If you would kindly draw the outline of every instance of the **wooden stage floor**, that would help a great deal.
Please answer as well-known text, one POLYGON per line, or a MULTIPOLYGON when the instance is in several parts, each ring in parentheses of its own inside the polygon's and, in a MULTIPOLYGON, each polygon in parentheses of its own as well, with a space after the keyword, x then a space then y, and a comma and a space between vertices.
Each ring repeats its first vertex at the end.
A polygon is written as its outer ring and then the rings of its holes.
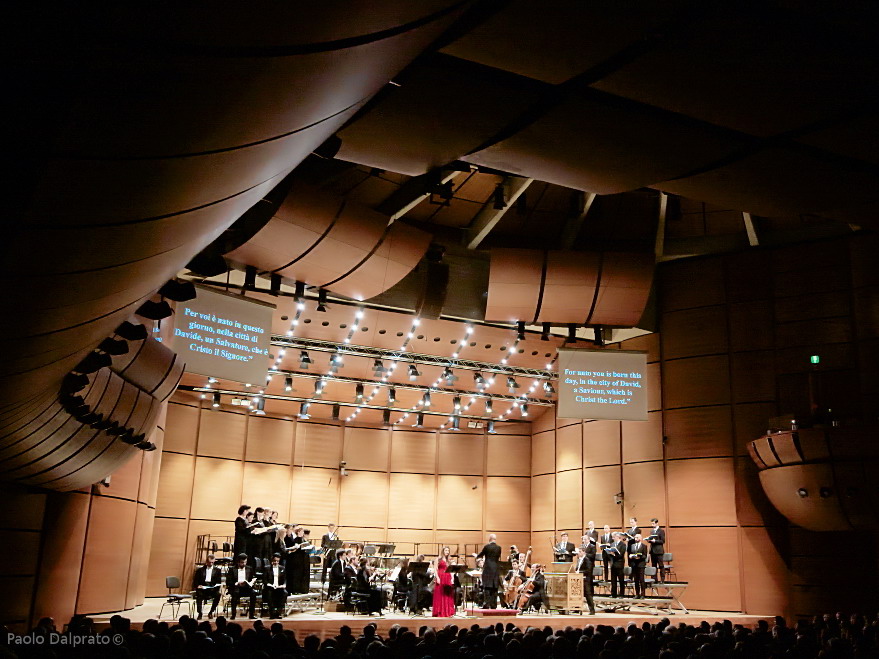
MULTIPOLYGON (((416 632, 423 625, 440 628, 452 623, 460 627, 476 624, 483 626, 500 622, 505 625, 510 622, 523 629, 530 626, 559 628, 567 626, 580 627, 597 624, 624 626, 632 621, 640 625, 644 621, 657 623, 663 616, 630 611, 578 615, 535 614, 482 617, 478 616, 470 617, 437 618, 421 616, 415 617, 398 613, 388 613, 384 618, 377 618, 338 612, 319 613, 311 611, 294 613, 278 621, 262 618, 264 624, 268 626, 275 622, 281 622, 285 628, 295 630, 300 640, 311 633, 323 638, 336 635, 342 625, 347 625, 358 635, 365 625, 371 622, 376 624, 380 635, 385 636, 392 625, 405 626, 416 632)), ((711 623, 728 619, 734 623, 752 627, 761 619, 772 621, 772 616, 754 616, 735 612, 691 611, 687 614, 677 612, 668 618, 675 624, 682 622, 695 625, 704 620, 711 623)), ((90 616, 100 629, 107 625, 111 616, 117 613, 131 620, 133 626, 138 627, 149 618, 157 618, 164 598, 147 598, 143 605, 130 610, 100 614, 90 616)), ((247 628, 251 623, 248 617, 240 617, 235 621, 247 628)), ((166 608, 164 620, 171 621, 166 608)))

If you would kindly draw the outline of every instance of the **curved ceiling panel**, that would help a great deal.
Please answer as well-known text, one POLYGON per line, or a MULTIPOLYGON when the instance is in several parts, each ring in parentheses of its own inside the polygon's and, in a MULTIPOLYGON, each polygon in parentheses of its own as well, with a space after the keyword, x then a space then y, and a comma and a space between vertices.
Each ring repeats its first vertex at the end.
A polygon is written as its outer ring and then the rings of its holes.
POLYGON ((265 272, 277 273, 288 279, 327 289, 358 300, 368 299, 383 292, 398 282, 416 266, 426 252, 431 238, 430 234, 398 222, 389 226, 387 216, 359 204, 349 202, 325 190, 296 182, 274 217, 249 241, 226 256, 235 262, 256 267, 265 272))
POLYGON ((651 254, 635 253, 586 252, 509 249, 492 249, 486 317, 490 321, 515 322, 605 325, 631 327, 636 325, 644 310, 652 284, 653 258, 651 254))

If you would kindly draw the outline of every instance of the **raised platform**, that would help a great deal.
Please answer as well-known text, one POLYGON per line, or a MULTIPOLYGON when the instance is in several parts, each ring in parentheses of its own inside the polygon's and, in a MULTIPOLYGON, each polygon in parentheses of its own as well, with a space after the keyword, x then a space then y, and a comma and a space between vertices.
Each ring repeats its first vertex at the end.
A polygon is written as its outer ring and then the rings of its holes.
MULTIPOLYGON (((337 612, 320 614, 310 610, 305 612, 295 613, 279 621, 263 619, 266 626, 278 621, 287 629, 295 630, 299 639, 311 633, 323 638, 336 635, 343 624, 348 626, 358 635, 366 624, 373 623, 377 625, 379 634, 385 636, 392 625, 405 626, 414 631, 425 625, 438 628, 451 624, 461 627, 476 624, 482 626, 511 623, 523 629, 530 626, 549 626, 555 628, 569 626, 579 627, 598 624, 623 626, 632 621, 639 624, 643 622, 656 623, 661 617, 654 614, 631 611, 608 613, 599 611, 597 615, 576 615, 538 614, 518 615, 514 612, 488 617, 465 616, 451 618, 413 617, 406 614, 390 613, 381 618, 337 612)), ((754 626, 761 619, 771 620, 771 616, 754 616, 735 612, 691 611, 686 614, 675 612, 671 619, 676 623, 683 622, 695 624, 705 620, 711 623, 729 619, 735 624, 754 626)), ((111 616, 117 613, 131 620, 136 628, 149 618, 157 618, 164 598, 148 598, 143 605, 126 611, 112 612, 90 616, 100 628, 106 627, 111 616)), ((235 621, 247 629, 252 623, 248 618, 239 618, 235 621)), ((172 622, 166 614, 164 619, 172 622)))

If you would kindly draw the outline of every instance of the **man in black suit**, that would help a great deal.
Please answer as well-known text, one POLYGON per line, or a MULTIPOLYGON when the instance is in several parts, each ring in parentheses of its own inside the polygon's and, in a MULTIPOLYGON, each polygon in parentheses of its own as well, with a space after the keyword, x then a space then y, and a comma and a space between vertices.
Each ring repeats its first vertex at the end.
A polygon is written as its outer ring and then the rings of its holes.
POLYGON ((633 542, 635 535, 641 534, 642 532, 641 528, 638 526, 636 517, 631 517, 629 521, 629 528, 625 532, 626 538, 628 542, 633 542))
POLYGON ((253 587, 255 579, 253 568, 247 565, 247 554, 239 554, 236 561, 236 565, 228 570, 226 580, 227 589, 231 596, 231 603, 232 609, 230 619, 234 620, 237 613, 237 608, 241 597, 249 597, 249 618, 255 619, 255 615, 256 593, 253 587))
POLYGON ((604 580, 609 582, 610 576, 610 565, 612 561, 610 554, 608 553, 608 549, 614 542, 613 534, 610 529, 610 525, 604 525, 603 533, 600 537, 599 541, 602 551, 602 556, 604 571, 604 580))
POLYGON ((202 618, 202 609, 204 601, 211 600, 211 607, 208 616, 209 620, 214 617, 220 598, 220 588, 222 581, 222 576, 220 568, 214 565, 214 554, 208 554, 203 565, 195 570, 193 581, 193 585, 196 595, 196 602, 198 619, 202 618))
POLYGON ((278 553, 274 553, 271 564, 265 571, 263 579, 264 584, 263 595, 263 601, 268 603, 269 615, 271 619, 282 618, 286 602, 287 595, 286 584, 286 572, 284 567, 280 565, 281 555, 278 553))
POLYGON ((569 541, 568 533, 563 532, 560 537, 560 542, 554 546, 554 550, 555 560, 558 562, 572 562, 575 548, 575 545, 569 541))
POLYGON ((533 581, 533 588, 529 597, 526 603, 520 610, 522 612, 533 609, 538 612, 544 607, 549 608, 547 601, 546 590, 546 581, 540 564, 533 564, 532 571, 531 581, 533 581))
POLYGON ((595 615, 595 608, 593 598, 593 573, 595 554, 595 544, 589 543, 587 548, 581 547, 577 548, 574 562, 573 569, 583 575, 584 595, 591 615, 595 615))
POLYGON ((502 552, 501 548, 496 542, 496 534, 490 534, 487 543, 482 549, 479 554, 474 554, 474 558, 483 558, 484 562, 481 579, 484 596, 484 607, 487 609, 495 609, 497 605, 498 588, 500 580, 498 565, 502 552))
POLYGON ((345 552, 345 548, 340 548, 334 551, 335 559, 332 563, 330 570, 329 578, 328 597, 331 598, 340 592, 344 590, 346 583, 343 559, 345 552))
POLYGON ((321 543, 321 550, 324 555, 322 570, 321 582, 325 581, 327 570, 331 568, 335 558, 335 549, 329 548, 329 544, 339 539, 336 532, 337 526, 333 523, 327 524, 327 532, 322 536, 321 543))
POLYGON ((624 570, 628 546, 624 539, 625 535, 616 531, 613 535, 613 541, 608 549, 608 553, 610 565, 611 585, 611 597, 623 597, 625 594, 624 570))
POLYGON ((595 525, 594 521, 589 521, 586 529, 583 535, 584 543, 583 543, 585 547, 585 539, 588 539, 593 544, 597 543, 599 539, 599 532, 595 529, 595 525))
POLYGON ((643 542, 640 534, 636 534, 633 542, 629 543, 628 552, 628 562, 631 569, 632 576, 632 580, 636 598, 643 598, 645 594, 644 569, 646 564, 648 548, 643 542))
POLYGON ((650 547, 649 551, 650 555, 651 565, 657 569, 656 577, 658 581, 664 582, 664 564, 663 559, 665 551, 665 531, 659 525, 659 520, 656 518, 651 519, 652 528, 649 535, 646 540, 650 547))

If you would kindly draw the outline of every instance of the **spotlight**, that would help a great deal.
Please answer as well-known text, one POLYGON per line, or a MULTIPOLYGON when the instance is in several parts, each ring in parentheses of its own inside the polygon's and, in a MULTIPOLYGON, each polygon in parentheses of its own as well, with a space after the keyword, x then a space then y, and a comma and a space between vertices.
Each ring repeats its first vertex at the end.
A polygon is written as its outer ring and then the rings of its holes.
POLYGON ((107 336, 99 345, 97 349, 106 353, 109 355, 116 356, 123 355, 129 352, 129 348, 127 342, 123 340, 119 340, 108 337, 107 336))
POLYGON ((120 436, 127 432, 127 428, 123 426, 119 426, 118 424, 104 431, 108 434, 114 436, 120 436))
POLYGON ((318 294, 318 304, 315 311, 322 312, 327 312, 327 305, 326 307, 327 300, 327 291, 324 289, 319 289, 318 294))
POLYGON ((65 395, 61 397, 60 401, 66 410, 70 411, 71 410, 85 405, 84 397, 77 395, 65 395))
POLYGON ((408 374, 410 381, 416 380, 421 374, 417 369, 417 367, 413 364, 408 364, 408 374))
POLYGON ((395 394, 396 396, 395 388, 391 387, 388 391, 388 402, 389 404, 393 404, 397 401, 396 400, 395 394))
POLYGON ((77 418, 82 424, 92 426, 92 424, 99 422, 103 419, 103 415, 92 411, 85 414, 77 418))
POLYGON ((480 372, 475 372, 473 376, 475 386, 480 389, 484 387, 486 383, 484 378, 480 372))
POLYGON ((87 374, 93 373, 104 367, 108 367, 112 364, 112 360, 109 354, 101 352, 92 351, 82 359, 78 365, 73 370, 78 373, 87 374))
POLYGON ((256 278, 257 270, 255 266, 245 266, 245 273, 243 287, 244 290, 255 290, 256 286, 256 278))
POLYGON ((413 427, 419 428, 423 427, 424 415, 423 413, 418 413, 416 416, 416 422, 417 423, 413 424, 413 427))
POLYGON ((548 323, 542 323, 541 341, 550 341, 550 331, 551 325, 548 323))
POLYGON ((305 292, 305 283, 300 281, 296 281, 294 285, 294 295, 297 303, 302 302, 302 298, 304 298, 305 292))
POLYGON ((519 384, 516 381, 512 376, 508 376, 507 379, 507 385, 510 392, 513 392, 514 390, 519 388, 519 384))
POLYGON ((821 487, 819 490, 819 496, 822 498, 828 498, 832 496, 833 495, 833 491, 831 488, 827 487, 821 487))
POLYGON ((458 416, 454 416, 452 419, 452 424, 450 429, 454 431, 460 431, 460 420, 458 416))
POLYGON ((180 281, 172 279, 166 282, 159 290, 159 294, 164 297, 172 300, 176 302, 185 302, 196 298, 196 289, 193 283, 189 281, 180 281))
POLYGON ((135 312, 136 315, 152 320, 158 321, 171 316, 173 312, 169 304, 164 300, 156 302, 147 299, 135 312))
POLYGON ((485 404, 485 413, 490 415, 491 413, 492 415, 492 400, 490 399, 486 399, 485 404))
POLYGON ((317 380, 314 386, 313 397, 321 397, 323 392, 324 382, 323 380, 317 380))
POLYGON ((276 296, 280 295, 282 280, 281 275, 273 272, 270 276, 270 291, 271 295, 276 296))
POLYGON ((334 370, 340 368, 344 365, 342 355, 336 352, 331 358, 331 366, 334 370))
POLYGON ((461 406, 461 399, 458 395, 453 398, 453 406, 456 411, 460 410, 461 406))
POLYGON ((379 359, 374 359, 373 370, 375 375, 378 376, 386 371, 386 369, 383 365, 382 361, 379 359))
POLYGON ((487 424, 487 433, 490 434, 496 434, 495 425, 493 420, 489 420, 487 424))
POLYGON ((63 377, 61 388, 60 387, 62 393, 75 393, 82 390, 89 385, 89 379, 85 374, 69 373, 63 377))
POLYGON ((517 341, 524 341, 526 337, 525 336, 525 321, 517 321, 516 328, 517 326, 517 341))
POLYGON ((809 496, 809 491, 805 488, 800 488, 796 491, 800 498, 805 498, 809 496))
POLYGON ((264 406, 265 408, 265 399, 261 397, 257 400, 256 409, 254 414, 262 416, 265 415, 264 406))
POLYGON ((503 183, 498 183, 495 188, 492 196, 493 206, 493 210, 502 210, 507 207, 506 194, 503 183))
POLYGON ((118 437, 123 442, 132 445, 137 445, 145 441, 145 434, 134 434, 132 430, 129 429, 118 437))
POLYGON ((332 420, 338 421, 340 416, 340 405, 335 403, 332 407, 332 420))
POLYGON ((293 379, 291 375, 286 375, 285 378, 285 392, 289 392, 293 391, 293 379))
POLYGON ((148 336, 148 330, 143 324, 135 324, 128 321, 124 321, 116 328, 115 333, 128 341, 136 341, 145 340, 148 336))
POLYGON ((568 333, 567 340, 570 342, 576 342, 577 325, 573 324, 568 324, 568 333))
POLYGON ((453 385, 458 378, 454 374, 450 367, 446 367, 443 372, 442 377, 445 379, 447 386, 453 385))
POLYGON ((383 412, 383 424, 385 425, 389 425, 390 421, 390 416, 391 412, 390 409, 384 409, 383 412))
POLYGON ((147 452, 156 450, 157 446, 153 443, 148 441, 144 441, 135 445, 135 447, 142 450, 147 452))
POLYGON ((527 404, 523 403, 520 408, 521 414, 521 416, 526 417, 528 416, 528 408, 527 404))
POLYGON ((237 397, 233 396, 230 401, 230 403, 234 406, 239 406, 245 404, 245 401, 237 397))
POLYGON ((212 400, 212 407, 215 408, 219 408, 220 406, 220 402, 221 398, 219 392, 215 392, 213 395, 212 400))
POLYGON ((424 407, 429 407, 431 406, 431 402, 430 393, 428 390, 427 392, 425 392, 423 396, 422 401, 424 407))
POLYGON ((300 411, 298 415, 300 419, 309 419, 310 417, 308 411, 309 407, 309 403, 301 403, 300 407, 300 411))
POLYGON ((111 419, 106 417, 101 420, 90 425, 96 430, 107 430, 119 424, 111 419))
POLYGON ((303 350, 300 353, 300 362, 299 367, 303 370, 308 370, 310 365, 313 363, 307 351, 303 350))
POLYGON ((358 402, 363 400, 364 392, 364 387, 362 383, 357 383, 355 390, 355 397, 358 402))
POLYGON ((548 381, 544 381, 543 384, 543 388, 545 392, 547 395, 551 395, 555 394, 555 390, 552 384, 548 381))

